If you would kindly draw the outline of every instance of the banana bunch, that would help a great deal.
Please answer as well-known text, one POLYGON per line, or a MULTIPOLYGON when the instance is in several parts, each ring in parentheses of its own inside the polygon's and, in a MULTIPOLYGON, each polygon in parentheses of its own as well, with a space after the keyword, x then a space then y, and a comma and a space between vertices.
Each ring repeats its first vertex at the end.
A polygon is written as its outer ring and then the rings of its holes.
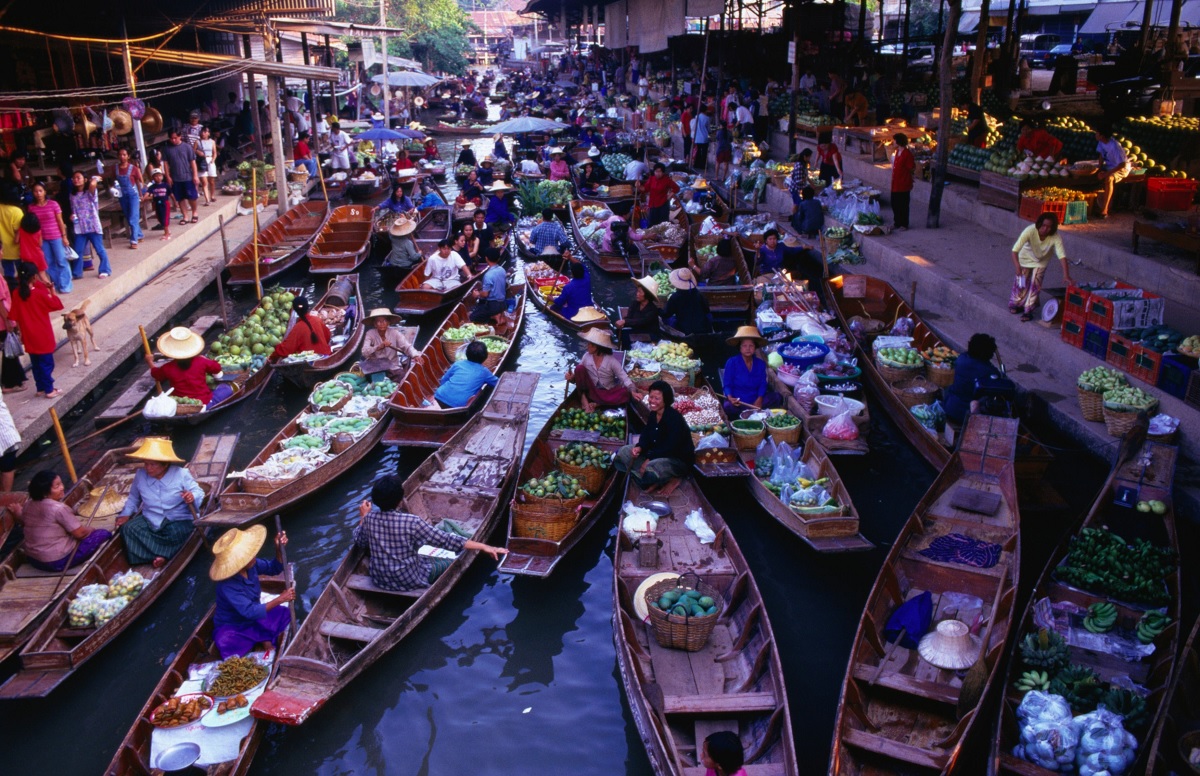
POLYGON ((1089 612, 1083 622, 1086 629, 1093 633, 1101 634, 1110 631, 1116 624, 1118 613, 1114 604, 1107 602, 1096 602, 1089 607, 1089 612))
POLYGON ((1138 638, 1143 644, 1149 644, 1171 623, 1171 617, 1159 611, 1151 610, 1145 613, 1138 624, 1136 630, 1138 638))
POLYGON ((1048 673, 1044 671, 1025 671, 1014 685, 1018 691, 1027 692, 1033 690, 1039 690, 1044 691, 1048 689, 1050 682, 1050 678, 1048 673))

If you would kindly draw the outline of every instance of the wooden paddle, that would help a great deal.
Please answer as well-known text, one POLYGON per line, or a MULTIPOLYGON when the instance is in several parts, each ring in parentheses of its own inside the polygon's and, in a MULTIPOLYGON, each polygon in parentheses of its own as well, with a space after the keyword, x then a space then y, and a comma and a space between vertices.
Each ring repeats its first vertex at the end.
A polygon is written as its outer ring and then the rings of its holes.
POLYGON ((985 660, 990 633, 997 619, 997 609, 1006 588, 1005 582, 1007 575, 1001 579, 990 610, 988 624, 982 638, 979 658, 966 672, 961 685, 957 707, 957 715, 959 719, 977 707, 980 702, 987 683, 989 672, 985 660))
MULTIPOLYGON (((280 560, 283 566, 283 570, 285 585, 285 589, 292 589, 294 585, 292 571, 287 559, 286 545, 279 545, 280 560)), ((289 611, 291 619, 291 631, 293 634, 297 632, 297 624, 296 601, 293 601, 289 607, 289 611)), ((277 533, 277 537, 283 533, 280 515, 278 513, 274 515, 274 520, 277 533)))

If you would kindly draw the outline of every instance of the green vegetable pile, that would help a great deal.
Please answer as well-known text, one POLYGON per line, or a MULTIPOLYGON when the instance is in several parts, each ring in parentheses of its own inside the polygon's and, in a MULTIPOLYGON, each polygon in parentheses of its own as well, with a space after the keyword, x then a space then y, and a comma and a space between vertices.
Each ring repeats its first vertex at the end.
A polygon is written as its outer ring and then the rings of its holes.
POLYGON ((1139 538, 1130 543, 1106 529, 1084 528, 1077 537, 1072 539, 1069 554, 1055 572, 1055 577, 1061 581, 1087 591, 1132 603, 1153 606, 1161 606, 1170 600, 1164 579, 1176 569, 1176 559, 1170 549, 1158 546, 1139 538))
POLYGON ((866 226, 867 225, 883 225, 883 220, 879 215, 872 212, 860 211, 857 218, 857 224, 866 226))
POLYGON ((473 339, 477 336, 486 333, 491 329, 486 326, 470 323, 460 327, 452 327, 445 330, 441 333, 441 338, 450 341, 464 341, 473 339))
POLYGON ((603 470, 608 469, 611 464, 613 455, 589 443, 579 442, 573 442, 559 448, 556 454, 558 460, 571 465, 584 468, 588 467, 597 468, 603 470))
POLYGON ((743 420, 739 419, 729 423, 735 432, 749 435, 760 432, 764 430, 764 425, 762 421, 752 420, 743 420))
POLYGON ((258 306, 242 323, 210 345, 210 353, 223 366, 227 363, 246 363, 251 355, 266 355, 281 342, 285 334, 294 295, 285 289, 275 288, 268 291, 258 306), (235 360, 221 359, 223 355, 234 356, 235 360))
POLYGON ((325 433, 330 436, 341 433, 348 433, 355 436, 365 432, 375 423, 374 419, 367 417, 338 417, 326 424, 324 428, 325 433))
POLYGON ((1127 378, 1123 372, 1103 366, 1097 366, 1082 373, 1077 380, 1078 387, 1086 391, 1101 393, 1123 386, 1127 385, 1127 378))
POLYGON ((792 428, 800 424, 799 419, 788 413, 771 414, 766 420, 766 425, 771 428, 782 429, 792 428))
POLYGON ((309 400, 312 405, 318 407, 327 407, 335 404, 352 393, 351 387, 340 381, 334 379, 319 386, 310 395, 309 400))
POLYGON ((671 295, 675 289, 669 282, 669 272, 665 271, 660 271, 653 274, 653 278, 657 287, 657 294, 660 300, 664 300, 671 295))
POLYGON ((671 615, 683 617, 696 617, 709 616, 717 614, 716 602, 712 597, 705 595, 694 589, 674 588, 665 592, 658 600, 650 601, 649 605, 656 609, 664 611, 671 615))
POLYGON ((886 365, 907 368, 918 366, 923 366, 923 360, 919 351, 913 348, 893 347, 884 347, 877 350, 877 356, 880 362, 886 365))
POLYGON ((1107 390, 1103 395, 1104 406, 1112 410, 1125 411, 1133 410, 1137 411, 1144 410, 1150 410, 1158 405, 1158 399, 1142 390, 1131 386, 1124 386, 1107 390))
POLYGON ((606 416, 593 412, 586 412, 579 408, 568 408, 557 415, 553 421, 552 430, 567 429, 599 432, 600 436, 605 438, 626 439, 626 421, 624 416, 606 416))
POLYGON ((626 154, 618 153, 603 156, 600 161, 601 165, 613 180, 624 181, 625 167, 634 160, 626 154))
POLYGON ((528 495, 537 498, 560 498, 565 499, 584 498, 588 495, 587 491, 581 488, 576 478, 559 471, 555 470, 550 472, 541 478, 532 478, 521 486, 521 490, 528 495))
POLYGON ((321 450, 325 448, 326 444, 324 440, 317 436, 309 434, 300 434, 284 440, 280 443, 281 449, 300 448, 321 450))
POLYGON ((178 395, 172 395, 172 399, 178 404, 183 405, 197 406, 202 405, 201 401, 195 398, 176 396, 178 395))
POLYGON ((1138 329, 1131 329, 1121 332, 1123 335, 1149 349, 1162 353, 1173 350, 1178 351, 1179 346, 1183 344, 1186 338, 1183 333, 1164 325, 1157 325, 1138 329))
POLYGON ((377 382, 371 382, 362 391, 356 391, 357 395, 385 398, 390 397, 396 390, 397 386, 395 382, 389 379, 384 379, 377 382))

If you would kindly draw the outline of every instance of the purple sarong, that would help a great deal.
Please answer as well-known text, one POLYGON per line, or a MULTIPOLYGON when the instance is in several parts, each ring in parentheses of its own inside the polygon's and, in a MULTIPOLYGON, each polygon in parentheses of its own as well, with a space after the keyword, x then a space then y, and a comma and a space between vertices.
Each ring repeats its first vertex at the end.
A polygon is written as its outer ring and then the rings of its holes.
POLYGON ((255 645, 263 642, 274 643, 276 638, 287 629, 290 623, 290 612, 287 605, 281 605, 267 611, 265 616, 259 620, 247 624, 218 626, 214 631, 214 642, 220 653, 222 659, 244 656, 254 649, 255 645))
POLYGON ((104 529, 95 529, 81 541, 75 551, 55 561, 48 563, 29 558, 30 564, 41 570, 51 572, 61 572, 68 568, 67 564, 70 562, 70 568, 78 566, 91 558, 114 534, 104 529))

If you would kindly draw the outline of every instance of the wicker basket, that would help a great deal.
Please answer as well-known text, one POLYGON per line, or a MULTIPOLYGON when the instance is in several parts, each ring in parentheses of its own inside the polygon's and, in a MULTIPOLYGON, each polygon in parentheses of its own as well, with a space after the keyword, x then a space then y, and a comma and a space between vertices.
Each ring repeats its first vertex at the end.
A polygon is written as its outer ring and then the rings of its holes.
POLYGON ((766 423, 766 430, 776 444, 780 444, 785 442, 790 446, 794 448, 799 442, 801 431, 801 423, 795 425, 787 428, 776 428, 766 423))
MULTIPOLYGON (((443 337, 438 337, 444 353, 448 360, 454 361, 459 350, 471 340, 450 340, 443 337)), ((494 327, 488 325, 471 323, 470 325, 478 331, 477 337, 492 335, 495 333, 494 327)))
POLYGON ((351 447, 354 443, 357 437, 347 432, 339 432, 330 437, 330 443, 329 452, 334 455, 340 454, 351 447))
POLYGON ((659 379, 676 389, 692 387, 694 380, 694 372, 690 371, 686 372, 681 372, 665 369, 661 371, 659 379))
POLYGON ((598 495, 602 489, 608 475, 612 468, 612 464, 607 468, 602 469, 592 466, 582 467, 573 465, 561 460, 556 460, 557 468, 576 479, 581 487, 594 497, 598 495))
MULTIPOLYGON (((489 352, 483 364, 484 367, 493 372, 497 369, 508 351, 503 352, 495 353, 489 352)), ((475 338, 479 341, 487 339, 495 339, 504 342, 506 346, 510 345, 509 341, 497 335, 486 335, 475 338)), ((465 360, 465 354, 464 349, 468 343, 461 343, 457 352, 461 352, 465 360)))
POLYGON ((288 171, 288 180, 292 182, 301 183, 301 184, 306 183, 309 177, 307 170, 293 171, 288 171))
POLYGON ((176 402, 176 410, 175 415, 177 416, 198 414, 205 409, 205 405, 201 404, 187 404, 176 402))
POLYGON ((607 196, 609 199, 618 198, 630 198, 634 196, 634 187, 630 184, 618 184, 609 186, 607 196))
POLYGON ((696 574, 688 572, 675 579, 668 579, 651 586, 645 593, 650 622, 657 643, 665 648, 695 652, 704 648, 724 608, 723 598, 714 587, 700 580, 696 574), (655 603, 668 591, 677 588, 694 589, 714 600, 717 610, 714 614, 695 617, 672 615, 650 604, 655 603), (685 578, 690 578, 692 585, 686 585, 685 578))
POLYGON ((662 373, 661 371, 646 377, 633 377, 631 374, 631 379, 634 385, 644 390, 648 388, 652 383, 662 378, 662 373))
POLYGON ((938 387, 921 375, 918 375, 907 380, 896 383, 890 386, 903 405, 910 409, 918 405, 931 403, 938 396, 938 387))
POLYGON ((520 493, 511 502, 514 535, 519 537, 543 539, 556 542, 561 540, 578 521, 577 507, 582 503, 583 499, 540 499, 520 493))
POLYGON ((955 372, 954 368, 936 368, 931 362, 925 361, 925 376, 935 385, 942 388, 948 388, 952 386, 954 380, 955 372))
POLYGON ((1105 418, 1103 410, 1103 403, 1102 394, 1098 392, 1089 391, 1077 386, 1077 391, 1081 412, 1084 420, 1092 422, 1104 422, 1105 418))
POLYGON ((242 490, 247 493, 261 495, 265 495, 273 493, 293 481, 292 479, 281 479, 253 476, 247 476, 242 478, 242 490))
POLYGON ((764 428, 755 432, 743 432, 731 426, 732 440, 736 448, 740 450, 756 450, 758 445, 766 436, 766 429, 764 423, 764 428))
MULTIPOLYGON (((353 396, 353 390, 349 390, 343 397, 332 404, 328 405, 317 405, 309 401, 309 410, 314 413, 334 413, 341 409, 353 396)), ((313 390, 313 394, 326 383, 322 382, 315 385, 313 390)), ((351 388, 348 384, 346 387, 351 388)))
POLYGON ((898 367, 884 363, 877 358, 876 361, 876 366, 879 372, 885 381, 889 383, 895 383, 910 379, 916 375, 924 368, 924 364, 919 364, 909 367, 898 367))
POLYGON ((1102 410, 1104 423, 1110 436, 1121 438, 1136 424, 1139 414, 1143 411, 1151 415, 1157 407, 1151 407, 1144 410, 1135 410, 1127 411, 1115 410, 1103 405, 1102 410))

